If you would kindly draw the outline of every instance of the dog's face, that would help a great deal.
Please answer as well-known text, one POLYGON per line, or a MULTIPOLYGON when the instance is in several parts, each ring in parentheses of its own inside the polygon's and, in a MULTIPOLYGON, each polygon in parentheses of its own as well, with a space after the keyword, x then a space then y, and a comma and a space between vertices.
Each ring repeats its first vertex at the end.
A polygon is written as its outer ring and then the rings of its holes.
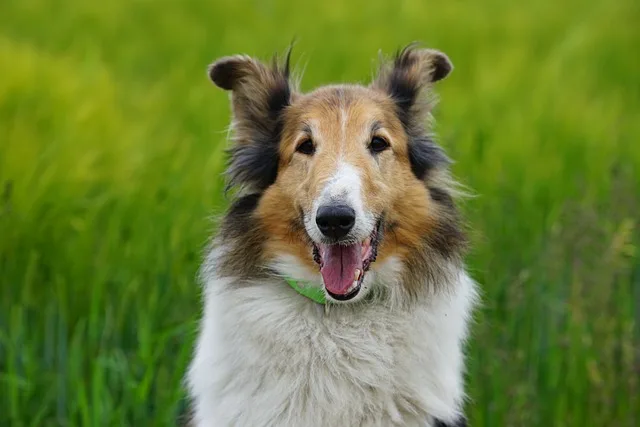
POLYGON ((326 86, 307 94, 298 93, 289 82, 288 65, 268 67, 249 57, 239 56, 224 58, 211 66, 210 76, 218 86, 232 91, 235 139, 229 171, 231 181, 261 195, 254 214, 262 229, 262 255, 267 263, 275 264, 283 273, 298 279, 317 279, 322 282, 329 297, 337 301, 358 301, 375 285, 366 273, 392 259, 401 264, 412 263, 412 254, 423 253, 430 240, 439 239, 442 230, 441 223, 447 212, 441 208, 451 202, 443 188, 437 188, 438 170, 446 167, 447 158, 428 136, 424 127, 430 107, 422 98, 432 83, 447 76, 452 67, 447 57, 439 51, 408 48, 398 54, 393 63, 382 68, 380 75, 370 86, 326 86))

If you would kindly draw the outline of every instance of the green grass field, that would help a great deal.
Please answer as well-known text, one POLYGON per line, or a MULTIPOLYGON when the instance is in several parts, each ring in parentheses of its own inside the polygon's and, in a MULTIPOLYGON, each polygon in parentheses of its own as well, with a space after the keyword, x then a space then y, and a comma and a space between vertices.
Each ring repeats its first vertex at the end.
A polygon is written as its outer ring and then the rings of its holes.
POLYGON ((454 174, 478 195, 462 205, 473 231, 469 267, 483 288, 483 307, 478 311, 468 354, 468 413, 472 426, 640 426, 640 268, 640 3, 636 0, 618 0, 509 2, 505 0, 474 2, 327 0, 315 3, 239 0, 233 2, 116 0, 101 3, 78 0, 3 0, 0 4, 0 426, 171 426, 184 406, 181 382, 190 354, 200 307, 196 273, 212 224, 211 217, 225 209, 222 172, 229 111, 227 95, 206 80, 206 65, 219 56, 242 52, 268 58, 298 37, 293 60, 306 69, 303 89, 338 81, 369 81, 379 49, 389 53, 414 39, 447 52, 457 68, 438 88, 441 102, 436 112, 440 140, 455 160, 454 174))

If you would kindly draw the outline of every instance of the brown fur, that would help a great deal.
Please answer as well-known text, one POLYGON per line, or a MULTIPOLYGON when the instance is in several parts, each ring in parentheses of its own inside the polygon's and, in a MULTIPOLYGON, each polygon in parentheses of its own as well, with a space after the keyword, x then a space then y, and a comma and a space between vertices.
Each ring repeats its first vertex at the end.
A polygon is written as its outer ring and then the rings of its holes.
POLYGON ((303 225, 304 214, 310 210, 323 185, 336 169, 340 159, 358 168, 363 182, 363 197, 368 209, 383 218, 383 238, 378 254, 379 263, 393 254, 405 261, 404 283, 408 295, 417 295, 424 276, 433 278, 433 283, 446 272, 445 261, 458 262, 465 242, 447 179, 447 158, 427 131, 433 103, 430 96, 430 84, 445 77, 452 68, 448 58, 440 52, 410 46, 399 53, 393 62, 383 64, 378 78, 368 87, 349 85, 324 87, 307 94, 298 93, 289 82, 288 57, 285 65, 268 67, 249 57, 239 56, 222 59, 211 66, 210 77, 217 85, 232 92, 235 138, 229 169, 231 184, 249 189, 253 194, 242 199, 231 208, 221 227, 220 236, 228 248, 221 267, 231 273, 252 276, 265 273, 264 267, 273 256, 285 253, 297 257, 302 264, 313 270, 318 268, 313 259, 311 242, 303 225), (380 136, 390 144, 390 149, 373 155, 367 147, 373 136, 380 136), (308 155, 296 152, 296 146, 309 137, 315 146, 316 154, 308 155))

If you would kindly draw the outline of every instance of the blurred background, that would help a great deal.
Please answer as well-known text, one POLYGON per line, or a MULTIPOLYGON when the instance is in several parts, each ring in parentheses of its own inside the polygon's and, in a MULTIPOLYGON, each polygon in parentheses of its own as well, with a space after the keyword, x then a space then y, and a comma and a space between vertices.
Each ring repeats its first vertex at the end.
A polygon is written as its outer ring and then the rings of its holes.
POLYGON ((182 380, 191 350, 201 303, 196 273, 207 238, 215 226, 210 217, 223 211, 229 201, 222 197, 224 156, 229 116, 228 95, 207 81, 206 66, 219 56, 245 53, 268 59, 298 37, 293 57, 298 69, 306 68, 302 89, 340 81, 369 82, 380 51, 391 53, 414 39, 448 53, 456 68, 437 88, 441 101, 436 111, 438 139, 455 160, 454 174, 478 195, 461 205, 472 229, 473 248, 467 263, 483 290, 483 304, 476 317, 468 353, 468 414, 472 426, 640 426, 640 54, 640 4, 637 0, 439 1, 294 1, 117 0, 94 2, 78 0, 1 0, 0 15, 0 426, 170 426, 185 408, 182 380))

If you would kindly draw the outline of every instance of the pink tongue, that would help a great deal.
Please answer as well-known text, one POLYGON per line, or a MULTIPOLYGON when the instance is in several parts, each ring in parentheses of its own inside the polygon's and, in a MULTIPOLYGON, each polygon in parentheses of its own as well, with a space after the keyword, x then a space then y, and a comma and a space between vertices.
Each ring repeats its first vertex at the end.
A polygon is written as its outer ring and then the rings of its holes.
POLYGON ((338 295, 346 295, 348 290, 355 280, 355 273, 358 268, 361 272, 363 267, 361 243, 347 246, 335 245, 321 246, 320 249, 322 260, 321 272, 325 287, 330 293, 338 295))

